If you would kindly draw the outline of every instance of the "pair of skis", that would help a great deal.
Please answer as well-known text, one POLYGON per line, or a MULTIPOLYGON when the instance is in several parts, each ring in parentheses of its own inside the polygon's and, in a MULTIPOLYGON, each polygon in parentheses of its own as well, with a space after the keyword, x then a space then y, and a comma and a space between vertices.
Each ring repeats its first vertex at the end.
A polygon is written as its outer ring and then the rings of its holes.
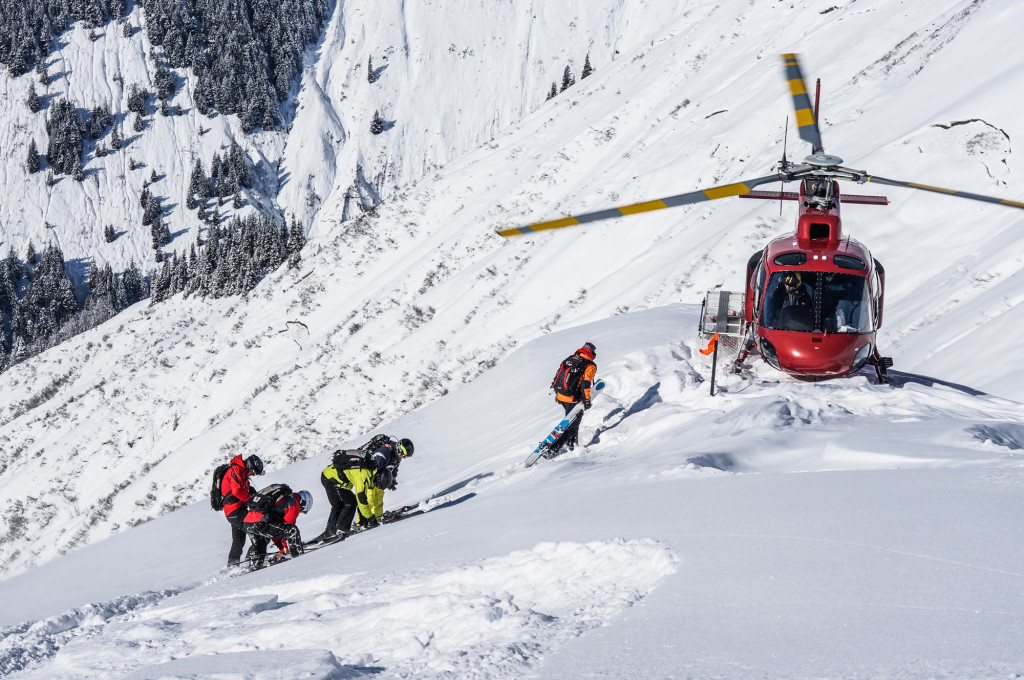
MULTIPOLYGON (((437 505, 426 507, 427 503, 434 499, 400 507, 396 509, 385 511, 378 526, 389 524, 444 508, 454 506, 472 498, 477 494, 471 492, 437 505)), ((300 556, 327 546, 343 542, 338 539, 314 539, 303 543, 303 552, 293 557, 285 551, 266 555, 263 568, 294 559, 300 556)), ((246 555, 250 567, 249 571, 255 571, 255 560, 253 555, 246 555)), ((370 530, 365 529, 351 533, 346 537, 350 540, 354 535, 370 530)))
MULTIPOLYGON (((546 438, 540 442, 536 449, 524 460, 526 468, 534 465, 542 456, 547 457, 558 451, 562 443, 562 439, 566 431, 576 418, 582 417, 584 406, 583 401, 575 405, 556 426, 546 438)), ((591 387, 591 401, 604 389, 606 383, 602 380, 596 380, 591 387)))

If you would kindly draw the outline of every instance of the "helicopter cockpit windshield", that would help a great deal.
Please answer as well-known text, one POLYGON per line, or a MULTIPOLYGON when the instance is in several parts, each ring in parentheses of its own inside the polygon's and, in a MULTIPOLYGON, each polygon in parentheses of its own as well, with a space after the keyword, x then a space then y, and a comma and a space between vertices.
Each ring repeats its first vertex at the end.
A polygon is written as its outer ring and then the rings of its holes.
POLYGON ((796 331, 859 334, 873 331, 873 309, 867 278, 858 275, 834 272, 809 272, 783 271, 774 273, 768 281, 761 310, 760 325, 765 329, 796 331))

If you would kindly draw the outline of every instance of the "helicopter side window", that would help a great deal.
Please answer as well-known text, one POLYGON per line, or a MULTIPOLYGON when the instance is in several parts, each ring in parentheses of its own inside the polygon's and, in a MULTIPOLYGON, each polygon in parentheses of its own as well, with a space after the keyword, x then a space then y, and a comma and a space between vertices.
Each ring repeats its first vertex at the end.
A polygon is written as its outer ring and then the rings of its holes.
POLYGON ((814 272, 804 272, 785 271, 773 273, 765 289, 760 325, 770 329, 800 331, 815 331, 815 313, 816 280, 818 275, 814 272))
POLYGON ((754 297, 753 306, 754 314, 757 314, 761 300, 760 298, 766 276, 765 266, 763 262, 759 262, 756 274, 756 282, 754 288, 754 297))
POLYGON ((826 331, 836 333, 866 333, 873 331, 873 302, 870 297, 866 278, 852 274, 838 273, 822 273, 820 284, 822 325, 826 331))

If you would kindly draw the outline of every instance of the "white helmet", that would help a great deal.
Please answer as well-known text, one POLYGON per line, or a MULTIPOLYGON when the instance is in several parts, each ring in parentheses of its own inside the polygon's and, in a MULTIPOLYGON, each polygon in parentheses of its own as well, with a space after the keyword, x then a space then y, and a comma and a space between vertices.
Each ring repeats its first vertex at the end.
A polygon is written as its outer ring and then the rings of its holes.
POLYGON ((308 513, 311 509, 313 505, 313 498, 311 493, 306 490, 302 490, 296 493, 299 497, 300 508, 302 513, 308 513))

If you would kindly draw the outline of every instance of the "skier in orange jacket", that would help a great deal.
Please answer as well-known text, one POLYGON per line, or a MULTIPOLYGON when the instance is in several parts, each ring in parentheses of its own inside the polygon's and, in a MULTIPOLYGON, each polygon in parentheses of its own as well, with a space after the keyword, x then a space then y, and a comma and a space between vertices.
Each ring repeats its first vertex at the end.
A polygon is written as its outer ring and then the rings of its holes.
MULTIPOLYGON (((565 414, 582 401, 585 409, 589 409, 591 404, 591 387, 596 374, 596 347, 588 341, 571 356, 563 360, 551 384, 556 394, 556 402, 563 406, 565 414)), ((556 452, 564 445, 573 450, 578 441, 578 432, 582 419, 582 413, 567 428, 561 440, 554 445, 551 452, 556 452)))

